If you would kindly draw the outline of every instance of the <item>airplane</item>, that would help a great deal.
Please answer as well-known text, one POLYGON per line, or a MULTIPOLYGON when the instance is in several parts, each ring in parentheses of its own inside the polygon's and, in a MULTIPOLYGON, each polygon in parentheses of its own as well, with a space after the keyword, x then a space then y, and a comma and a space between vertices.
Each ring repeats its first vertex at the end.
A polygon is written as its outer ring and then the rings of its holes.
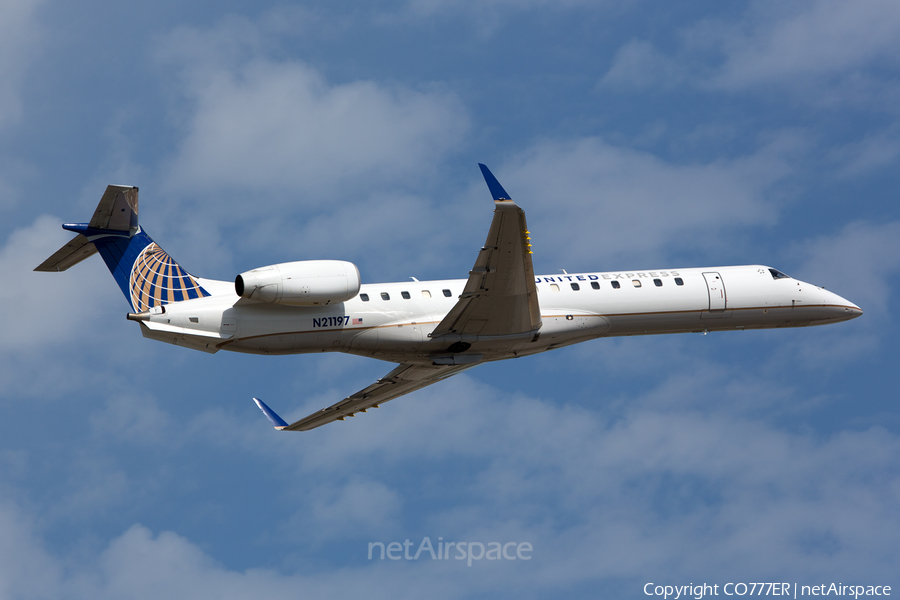
POLYGON ((294 261, 261 267, 239 274, 233 283, 191 276, 144 232, 138 221, 138 187, 109 184, 90 222, 62 224, 77 236, 37 267, 35 271, 63 271, 99 252, 131 306, 127 318, 139 324, 143 337, 210 353, 222 350, 257 354, 350 353, 399 364, 375 383, 290 425, 259 398, 252 399, 277 430, 306 431, 352 416, 486 362, 527 356, 602 337, 796 327, 830 324, 857 318, 863 312, 857 305, 822 287, 796 280, 773 268, 759 265, 534 275, 531 238, 524 213, 485 165, 478 163, 494 202, 493 220, 467 279, 363 284, 357 267, 351 262, 335 260, 294 261))

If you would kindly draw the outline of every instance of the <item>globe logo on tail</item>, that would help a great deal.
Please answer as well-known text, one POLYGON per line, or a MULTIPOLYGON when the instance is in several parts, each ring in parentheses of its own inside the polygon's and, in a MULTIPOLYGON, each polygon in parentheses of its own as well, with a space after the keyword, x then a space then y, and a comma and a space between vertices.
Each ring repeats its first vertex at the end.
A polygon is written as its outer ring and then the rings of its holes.
POLYGON ((133 264, 130 279, 131 302, 135 311, 141 312, 155 306, 195 298, 209 296, 208 292, 202 288, 194 278, 184 270, 161 248, 154 242, 144 248, 133 264))

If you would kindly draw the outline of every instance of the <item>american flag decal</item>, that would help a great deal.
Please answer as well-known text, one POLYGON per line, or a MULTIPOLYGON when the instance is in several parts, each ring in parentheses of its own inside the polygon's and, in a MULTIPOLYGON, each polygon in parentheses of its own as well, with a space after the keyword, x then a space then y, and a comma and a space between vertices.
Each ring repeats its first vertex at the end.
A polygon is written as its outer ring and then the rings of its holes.
POLYGON ((363 323, 363 319, 361 318, 354 318, 352 322, 355 325, 359 325, 363 323))

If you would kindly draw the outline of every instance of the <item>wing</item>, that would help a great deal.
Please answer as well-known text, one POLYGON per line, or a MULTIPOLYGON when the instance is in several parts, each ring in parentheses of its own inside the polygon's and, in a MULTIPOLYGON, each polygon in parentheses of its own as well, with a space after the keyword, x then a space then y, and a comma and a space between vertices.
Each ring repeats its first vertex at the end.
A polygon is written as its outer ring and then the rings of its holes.
POLYGON ((456 304, 431 334, 432 338, 448 334, 467 334, 485 336, 512 335, 532 332, 540 329, 541 321, 533 268, 531 246, 524 211, 516 205, 485 165, 479 164, 495 202, 494 217, 484 246, 479 253, 464 290, 456 304))
POLYGON ((383 403, 435 383, 476 365, 473 364, 461 365, 423 365, 401 364, 385 376, 366 388, 329 407, 323 409, 289 425, 281 425, 280 418, 270 409, 264 411, 268 417, 270 412, 279 422, 269 417, 279 430, 306 431, 349 416, 353 416, 358 412, 365 412, 370 408, 376 408, 383 403))

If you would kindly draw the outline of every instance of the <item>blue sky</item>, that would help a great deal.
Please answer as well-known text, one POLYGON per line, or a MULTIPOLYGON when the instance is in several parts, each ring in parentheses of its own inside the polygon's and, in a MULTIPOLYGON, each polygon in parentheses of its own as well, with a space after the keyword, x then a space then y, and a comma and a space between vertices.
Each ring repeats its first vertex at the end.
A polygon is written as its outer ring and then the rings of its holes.
POLYGON ((0 598, 51 598, 608 597, 641 598, 645 582, 668 584, 770 581, 900 586, 900 417, 897 402, 900 146, 900 5, 893 2, 693 3, 688 7, 647 2, 411 0, 407 2, 154 2, 0 0, 0 575, 0 598), (863 318, 826 328, 599 340, 540 356, 480 367, 357 418, 302 434, 275 434, 249 399, 262 396, 290 420, 365 387, 392 367, 385 363, 342 355, 274 357, 198 353, 142 339, 112 278, 98 258, 56 276, 31 270, 70 237, 58 224, 88 219, 107 183, 141 187, 141 222, 152 237, 195 275, 227 280, 258 265, 324 257, 356 262, 365 282, 465 277, 486 234, 493 206, 475 163, 486 162, 528 215, 538 273, 764 263, 844 295, 865 309, 863 318), (426 538, 460 542, 529 542, 531 561, 367 560, 368 544, 426 538))

